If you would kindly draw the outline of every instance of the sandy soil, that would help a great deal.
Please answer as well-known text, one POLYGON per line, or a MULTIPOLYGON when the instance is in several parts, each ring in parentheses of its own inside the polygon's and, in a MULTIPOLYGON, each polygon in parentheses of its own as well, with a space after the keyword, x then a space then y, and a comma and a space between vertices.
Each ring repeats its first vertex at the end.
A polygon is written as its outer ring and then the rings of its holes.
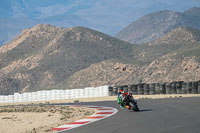
POLYGON ((94 113, 95 111, 92 109, 85 108, 81 107, 66 107, 46 106, 31 106, 27 107, 23 106, 18 107, 14 106, 3 106, 5 107, 0 107, 0 123, 1 127, 0 129, 0 133, 48 133, 52 132, 51 129, 59 126, 85 117, 94 113))

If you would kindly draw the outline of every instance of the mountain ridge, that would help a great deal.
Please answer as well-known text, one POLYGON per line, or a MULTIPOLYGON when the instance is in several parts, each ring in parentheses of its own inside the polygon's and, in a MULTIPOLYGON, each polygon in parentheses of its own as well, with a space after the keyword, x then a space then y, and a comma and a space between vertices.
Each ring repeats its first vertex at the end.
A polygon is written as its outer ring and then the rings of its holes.
POLYGON ((125 42, 120 40, 88 28, 80 27, 75 27, 67 29, 65 28, 58 28, 54 26, 43 24, 38 25, 33 27, 34 28, 24 30, 19 36, 10 43, 0 48, 0 61, 2 62, 0 66, 0 80, 3 84, 0 89, 0 94, 4 94, 13 93, 16 89, 20 92, 33 91, 37 91, 40 87, 44 89, 55 85, 61 82, 66 79, 74 73, 82 69, 86 68, 93 63, 97 63, 103 60, 110 59, 114 58, 121 59, 128 57, 131 52, 131 44, 125 42), (10 86, 5 87, 8 79, 8 77, 13 84, 17 84, 18 88, 12 90, 12 87, 10 86), (9 90, 2 92, 3 87, 9 90))
POLYGON ((199 38, 200 30, 193 29, 189 28, 176 28, 159 39, 146 44, 138 45, 134 49, 135 56, 133 57, 131 62, 126 63, 119 61, 111 60, 107 60, 97 63, 91 65, 87 68, 78 71, 68 78, 68 79, 56 86, 58 88, 62 86, 67 86, 70 88, 80 88, 88 86, 112 85, 116 86, 117 85, 131 84, 135 83, 136 84, 140 81, 146 83, 150 83, 161 82, 159 83, 178 81, 192 81, 200 79, 200 66, 200 45, 199 38), (144 62, 142 66, 139 62, 144 62), (176 38, 184 38, 182 39, 178 39, 176 38))
POLYGON ((139 80, 147 83, 158 82, 167 82, 183 80, 186 81, 195 80, 199 80, 200 70, 199 66, 200 64, 200 40, 200 30, 188 28, 177 28, 156 40, 146 44, 138 45, 131 44, 94 30, 82 27, 60 28, 51 25, 41 24, 25 30, 11 42, 0 48, 0 61, 2 62, 0 65, 0 94, 3 95, 13 94, 15 92, 29 92, 41 90, 54 89, 62 89, 79 88, 104 85, 117 85, 138 83, 139 80))
POLYGON ((173 29, 180 27, 185 27, 197 29, 200 29, 198 23, 200 19, 200 16, 196 15, 194 15, 200 13, 200 8, 194 8, 186 11, 185 12, 187 13, 182 12, 178 12, 166 10, 155 12, 144 16, 140 18, 134 22, 130 24, 115 35, 115 37, 116 37, 125 41, 127 41, 131 43, 145 43, 150 41, 155 40, 167 33, 173 29), (191 13, 188 12, 192 12, 192 16, 191 13))

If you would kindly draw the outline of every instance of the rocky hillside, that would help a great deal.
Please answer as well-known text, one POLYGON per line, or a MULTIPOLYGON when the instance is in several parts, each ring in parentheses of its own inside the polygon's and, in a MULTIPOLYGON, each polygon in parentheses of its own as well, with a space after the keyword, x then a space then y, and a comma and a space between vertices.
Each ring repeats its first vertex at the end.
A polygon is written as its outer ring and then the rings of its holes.
POLYGON ((114 59, 123 60, 130 56, 131 52, 131 44, 127 43, 93 30, 81 27, 76 27, 67 29, 63 28, 58 28, 54 26, 41 24, 29 29, 25 30, 16 38, 10 43, 5 45, 0 48, 0 90, 0 94, 10 94, 16 91, 22 92, 29 91, 35 91, 39 89, 44 89, 51 88, 56 85, 65 80, 76 72, 85 68, 92 64, 97 63, 104 60, 110 59, 114 59))
POLYGON ((140 81, 149 83, 154 82, 166 82, 182 80, 187 81, 200 80, 200 31, 195 29, 187 28, 177 28, 156 40, 145 44, 137 45, 131 44, 90 29, 82 27, 77 27, 65 29, 49 25, 40 24, 30 29, 25 30, 10 43, 7 44, 0 48, 0 94, 12 94, 15 92, 19 92, 34 91, 48 89, 58 89, 81 88, 90 86, 111 85, 117 85, 138 83, 140 81))
POLYGON ((66 85, 72 88, 75 87, 91 86, 106 85, 117 85, 138 83, 140 80, 146 83, 159 82, 184 81, 200 80, 200 41, 199 43, 200 35, 200 31, 188 28, 177 28, 162 37, 158 40, 145 44, 134 47, 135 55, 132 62, 128 63, 124 63, 110 60, 94 64, 76 73, 63 83, 63 85, 66 85))
POLYGON ((188 28, 178 27, 180 28, 176 28, 169 32, 165 35, 161 37, 157 40, 150 42, 149 45, 153 45, 168 44, 179 44, 184 43, 186 44, 200 41, 200 30, 188 28))
POLYGON ((200 8, 194 7, 196 8, 192 8, 182 13, 181 12, 177 12, 166 10, 152 13, 142 17, 134 22, 130 24, 119 32, 120 33, 117 33, 115 37, 127 41, 131 43, 143 43, 158 39, 160 37, 167 33, 173 29, 179 27, 187 27, 191 28, 200 29, 199 23, 200 19, 200 8))
MULTIPOLYGON (((155 83, 160 82, 160 83, 176 81, 195 81, 200 79, 200 63, 196 61, 195 57, 193 56, 191 57, 187 57, 180 59, 171 59, 168 57, 163 57, 160 59, 154 61, 150 64, 149 65, 145 65, 141 67, 137 65, 120 63, 119 62, 105 61, 102 62, 97 64, 94 64, 87 68, 76 73, 65 82, 60 85, 65 85, 70 87, 71 88, 79 88, 87 86, 113 85, 119 85, 132 84, 137 83, 141 81, 145 83, 155 83)), ((200 53, 200 48, 199 51, 200 53)))
POLYGON ((193 29, 189 28, 176 28, 169 32, 165 35, 159 38, 158 40, 152 41, 148 43, 139 45, 139 46, 134 48, 134 52, 136 56, 134 58, 145 63, 145 64, 150 63, 154 60, 170 52, 175 52, 178 50, 182 50, 180 49, 186 50, 190 48, 195 47, 199 45, 200 34, 200 30, 193 29))

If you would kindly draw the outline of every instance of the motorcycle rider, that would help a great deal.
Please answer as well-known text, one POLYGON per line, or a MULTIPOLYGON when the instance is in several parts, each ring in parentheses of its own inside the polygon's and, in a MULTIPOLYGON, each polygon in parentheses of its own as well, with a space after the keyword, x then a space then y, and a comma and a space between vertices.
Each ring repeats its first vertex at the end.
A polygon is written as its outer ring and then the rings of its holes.
POLYGON ((118 94, 118 99, 117 97, 118 103, 119 105, 120 103, 120 106, 123 110, 128 102, 128 96, 130 96, 134 99, 132 96, 132 94, 127 92, 123 92, 121 89, 118 94))
POLYGON ((123 90, 120 90, 118 94, 118 98, 121 94, 124 94, 123 90))
POLYGON ((124 91, 120 89, 117 95, 117 103, 121 105, 120 106, 123 110, 122 98, 123 92, 124 91))
POLYGON ((125 95, 127 94, 124 94, 128 92, 123 92, 123 90, 120 90, 118 94, 117 101, 119 102, 117 103, 121 105, 120 106, 123 110, 125 107, 125 102, 124 104, 125 95))

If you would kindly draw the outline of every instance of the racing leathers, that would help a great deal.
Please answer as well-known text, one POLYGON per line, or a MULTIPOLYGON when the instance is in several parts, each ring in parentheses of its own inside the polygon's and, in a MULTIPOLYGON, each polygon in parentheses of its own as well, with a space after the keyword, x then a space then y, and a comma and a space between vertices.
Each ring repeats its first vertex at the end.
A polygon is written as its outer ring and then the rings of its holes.
POLYGON ((125 107, 124 101, 125 97, 125 96, 124 92, 119 92, 118 95, 117 99, 118 103, 119 105, 120 103, 120 106, 123 110, 125 107))

